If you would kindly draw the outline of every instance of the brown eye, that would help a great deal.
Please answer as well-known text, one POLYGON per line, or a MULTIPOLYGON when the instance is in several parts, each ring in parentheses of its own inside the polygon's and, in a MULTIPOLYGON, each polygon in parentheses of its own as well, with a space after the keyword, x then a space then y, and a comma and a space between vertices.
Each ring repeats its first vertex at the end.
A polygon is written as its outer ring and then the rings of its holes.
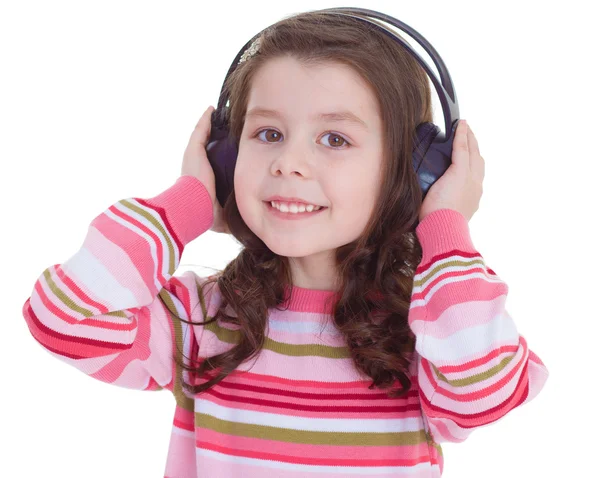
POLYGON ((341 136, 335 133, 330 132, 325 135, 326 136, 330 136, 330 140, 328 141, 328 145, 333 147, 335 149, 342 149, 341 146, 342 146, 346 143, 347 144, 349 143, 341 136), (331 141, 331 137, 336 138, 334 141, 331 141))
POLYGON ((277 139, 279 139, 281 135, 280 134, 280 133, 275 130, 271 129, 265 129, 258 132, 257 137, 259 136, 264 132, 270 132, 272 133, 266 135, 267 139, 266 143, 267 142, 278 142, 277 139), (269 138, 273 139, 274 137, 275 141, 270 141, 269 138))

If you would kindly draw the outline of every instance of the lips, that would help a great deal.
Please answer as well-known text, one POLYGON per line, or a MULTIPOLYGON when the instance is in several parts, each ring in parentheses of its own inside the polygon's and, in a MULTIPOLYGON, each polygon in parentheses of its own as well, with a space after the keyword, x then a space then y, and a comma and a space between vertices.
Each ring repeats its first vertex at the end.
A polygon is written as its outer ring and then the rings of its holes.
POLYGON ((313 202, 297 197, 287 197, 276 195, 270 197, 266 199, 265 198, 265 202, 269 202, 273 201, 290 203, 311 204, 315 206, 320 206, 324 208, 326 206, 322 206, 317 202, 313 202))

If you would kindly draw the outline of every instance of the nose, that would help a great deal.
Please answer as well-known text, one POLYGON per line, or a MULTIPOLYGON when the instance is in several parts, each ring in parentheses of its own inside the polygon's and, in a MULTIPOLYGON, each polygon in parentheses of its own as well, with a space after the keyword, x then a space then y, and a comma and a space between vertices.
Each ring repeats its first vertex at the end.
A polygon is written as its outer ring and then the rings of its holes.
POLYGON ((310 158, 312 154, 310 149, 301 145, 288 142, 285 148, 282 148, 281 152, 273 161, 271 165, 271 173, 275 176, 286 176, 290 175, 304 177, 310 177, 310 158))

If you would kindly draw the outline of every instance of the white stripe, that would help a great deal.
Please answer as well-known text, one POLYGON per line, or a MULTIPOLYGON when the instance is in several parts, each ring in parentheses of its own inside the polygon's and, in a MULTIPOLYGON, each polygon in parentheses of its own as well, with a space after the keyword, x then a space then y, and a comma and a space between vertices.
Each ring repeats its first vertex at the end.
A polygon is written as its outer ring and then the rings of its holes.
POLYGON ((280 320, 275 321, 273 320, 269 320, 269 330, 279 331, 293 333, 321 333, 321 332, 338 336, 338 331, 334 326, 329 324, 325 326, 314 322, 288 322, 280 320))
POLYGON ((357 418, 326 418, 302 417, 255 411, 238 409, 223 406, 196 396, 195 412, 208 414, 219 419, 240 423, 317 432, 350 432, 383 433, 411 432, 418 431, 424 428, 422 417, 391 418, 384 418, 372 419, 363 417, 357 418))
MULTIPOLYGON (((80 307, 91 311, 90 317, 102 316, 101 321, 116 324, 131 324, 131 317, 121 317, 104 314, 100 311, 100 308, 88 302, 82 302, 70 289, 58 274, 56 266, 48 269, 50 273, 50 278, 61 292, 80 307)), ((55 294, 51 289, 45 277, 41 277, 40 285, 51 303, 56 300, 55 305, 59 308, 63 309, 63 303, 55 294)), ((76 263, 71 259, 60 266, 66 275, 70 276, 73 269, 70 265, 76 263)), ((79 316, 79 313, 70 309, 67 313, 77 320, 83 320, 88 317, 79 316)), ((81 272, 77 272, 77 277, 70 277, 79 287, 81 284, 81 272)), ((96 261, 98 260, 91 254, 87 248, 83 247, 80 249, 88 254, 96 261)), ((88 271, 88 267, 79 265, 81 271, 88 271)), ((108 271, 101 262, 100 264, 104 272, 108 273, 108 271)), ((69 335, 75 326, 69 324, 69 335)), ((106 301, 99 301, 92 297, 96 302, 103 302, 106 307, 106 301)), ((85 326, 90 330, 94 326, 85 326)), ((89 234, 95 234, 91 230, 89 234)), ((103 236, 101 240, 107 240, 103 236)), ((84 262, 90 260, 85 258, 84 262)), ((95 292, 92 288, 91 292, 95 292)))
MULTIPOLYGON (((364 477, 382 475, 397 476, 405 476, 409 477, 430 470, 432 471, 431 478, 437 478, 440 476, 439 471, 439 467, 428 462, 409 467, 387 466, 368 466, 364 467, 356 466, 336 466, 308 465, 269 460, 265 459, 259 459, 235 456, 204 449, 196 448, 197 456, 210 458, 221 461, 238 465, 251 466, 256 466, 278 470, 283 470, 296 472, 305 474, 312 473, 338 473, 344 476, 353 475, 364 477)), ((365 452, 365 456, 369 456, 369 452, 365 452)), ((201 458, 198 462, 202 462, 201 458)))
MULTIPOLYGON (((94 299, 109 307, 115 311, 140 306, 133 293, 128 289, 120 284, 108 270, 103 263, 98 260, 88 249, 82 247, 79 252, 66 261, 62 267, 66 274, 72 278, 77 285, 82 285, 94 294, 94 299)), ((129 266, 137 275, 137 271, 130 262, 129 266)), ((67 286, 61 286, 61 290, 65 290, 67 286)), ((59 280, 58 276, 54 276, 55 281, 59 280)), ((81 305, 86 308, 87 304, 81 305)))
POLYGON ((172 434, 177 435, 183 436, 187 438, 195 438, 195 431, 191 431, 183 429, 180 428, 173 424, 172 429, 172 434))
POLYGON ((518 344, 519 334, 513 321, 503 313, 499 313, 492 320, 487 323, 461 330, 450 336, 441 339, 431 336, 418 335, 416 345, 418 353, 438 366, 457 362, 466 356, 485 355, 491 351, 490 344, 495 343, 518 344))

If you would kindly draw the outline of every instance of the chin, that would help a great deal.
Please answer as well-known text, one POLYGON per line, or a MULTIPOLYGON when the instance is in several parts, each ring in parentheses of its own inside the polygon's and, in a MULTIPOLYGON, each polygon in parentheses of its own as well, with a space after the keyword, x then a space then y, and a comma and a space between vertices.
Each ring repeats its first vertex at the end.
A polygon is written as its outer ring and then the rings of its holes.
POLYGON ((275 238, 275 240, 266 239, 261 237, 263 241, 272 252, 280 256, 295 258, 305 257, 317 253, 321 252, 321 249, 317 248, 313 245, 307 244, 306 240, 294 240, 288 241, 275 238))

